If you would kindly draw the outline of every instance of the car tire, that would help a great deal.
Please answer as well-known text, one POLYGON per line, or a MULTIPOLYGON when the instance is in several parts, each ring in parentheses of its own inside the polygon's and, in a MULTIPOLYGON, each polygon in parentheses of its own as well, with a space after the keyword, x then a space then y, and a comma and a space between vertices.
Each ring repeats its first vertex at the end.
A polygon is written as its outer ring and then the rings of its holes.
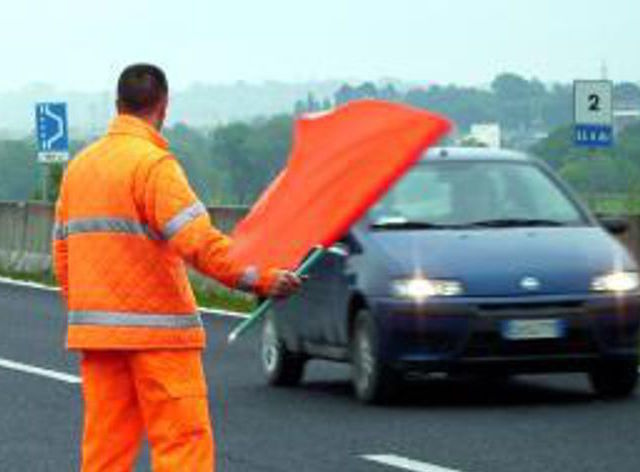
POLYGON ((610 361, 597 366, 590 371, 589 376, 591 385, 596 394, 600 397, 608 399, 614 399, 628 397, 634 392, 638 381, 638 364, 634 361, 610 361))
POLYGON ((288 351, 278 332, 276 324, 272 316, 267 316, 263 324, 260 353, 262 369, 268 384, 275 386, 293 386, 298 385, 301 381, 303 376, 306 359, 301 356, 288 351))
POLYGON ((379 354, 379 334, 374 321, 370 313, 364 309, 359 311, 356 317, 351 344, 352 382, 355 395, 357 399, 366 404, 382 404, 390 402, 395 398, 399 388, 401 377, 399 373, 381 360, 379 354))

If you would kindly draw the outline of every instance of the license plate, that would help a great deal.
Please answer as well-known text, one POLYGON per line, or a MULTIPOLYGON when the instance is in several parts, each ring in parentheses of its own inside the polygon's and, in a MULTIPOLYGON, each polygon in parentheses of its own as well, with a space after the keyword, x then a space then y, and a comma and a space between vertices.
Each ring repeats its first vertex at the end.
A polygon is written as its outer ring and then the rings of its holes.
POLYGON ((565 333, 565 322, 561 319, 539 319, 537 320, 507 320, 502 323, 502 335, 505 339, 512 340, 525 340, 548 339, 554 339, 564 337, 565 333))

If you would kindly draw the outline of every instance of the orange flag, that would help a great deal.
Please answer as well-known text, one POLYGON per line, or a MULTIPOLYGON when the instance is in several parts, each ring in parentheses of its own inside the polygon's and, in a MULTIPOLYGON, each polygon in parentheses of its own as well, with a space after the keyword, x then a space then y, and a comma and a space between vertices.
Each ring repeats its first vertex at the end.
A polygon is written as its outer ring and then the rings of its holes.
POLYGON ((261 268, 274 267, 294 269, 314 246, 328 247, 343 235, 419 158, 425 149, 438 141, 451 128, 448 120, 435 114, 403 105, 375 100, 363 100, 349 103, 329 113, 301 118, 296 122, 292 153, 285 168, 261 196, 248 215, 238 225, 233 234, 235 242, 231 253, 239 263, 256 265, 261 268))

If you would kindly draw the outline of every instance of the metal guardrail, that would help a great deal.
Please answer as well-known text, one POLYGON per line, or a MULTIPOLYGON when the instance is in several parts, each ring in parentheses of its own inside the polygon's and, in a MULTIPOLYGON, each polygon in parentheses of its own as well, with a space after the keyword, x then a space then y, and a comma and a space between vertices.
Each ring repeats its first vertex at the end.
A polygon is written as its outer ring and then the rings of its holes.
MULTIPOLYGON (((0 269, 21 272, 40 273, 51 269, 51 232, 53 224, 53 205, 49 203, 30 202, 0 201, 0 269)), ((237 223, 247 212, 248 208, 244 206, 214 206, 208 208, 212 220, 219 229, 227 233, 231 232, 237 223)), ((629 216, 629 231, 620 239, 640 261, 640 215, 629 216)))
MULTIPOLYGON (((0 201, 0 268, 11 271, 36 273, 51 270, 51 235, 54 217, 54 207, 52 203, 0 201)), ((224 232, 230 232, 241 218, 247 213, 248 208, 243 206, 216 206, 207 208, 215 225, 224 232)))

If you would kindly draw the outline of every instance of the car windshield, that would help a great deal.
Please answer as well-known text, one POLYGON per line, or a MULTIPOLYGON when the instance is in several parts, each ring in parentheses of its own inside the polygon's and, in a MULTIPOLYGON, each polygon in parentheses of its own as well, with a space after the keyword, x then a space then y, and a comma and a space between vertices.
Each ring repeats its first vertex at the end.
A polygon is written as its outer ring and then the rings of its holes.
POLYGON ((537 166, 527 162, 483 161, 474 162, 464 161, 436 162, 423 161, 400 180, 382 200, 372 208, 369 215, 375 228, 436 229, 440 228, 471 227, 556 226, 582 225, 586 224, 583 214, 550 177, 537 166))

